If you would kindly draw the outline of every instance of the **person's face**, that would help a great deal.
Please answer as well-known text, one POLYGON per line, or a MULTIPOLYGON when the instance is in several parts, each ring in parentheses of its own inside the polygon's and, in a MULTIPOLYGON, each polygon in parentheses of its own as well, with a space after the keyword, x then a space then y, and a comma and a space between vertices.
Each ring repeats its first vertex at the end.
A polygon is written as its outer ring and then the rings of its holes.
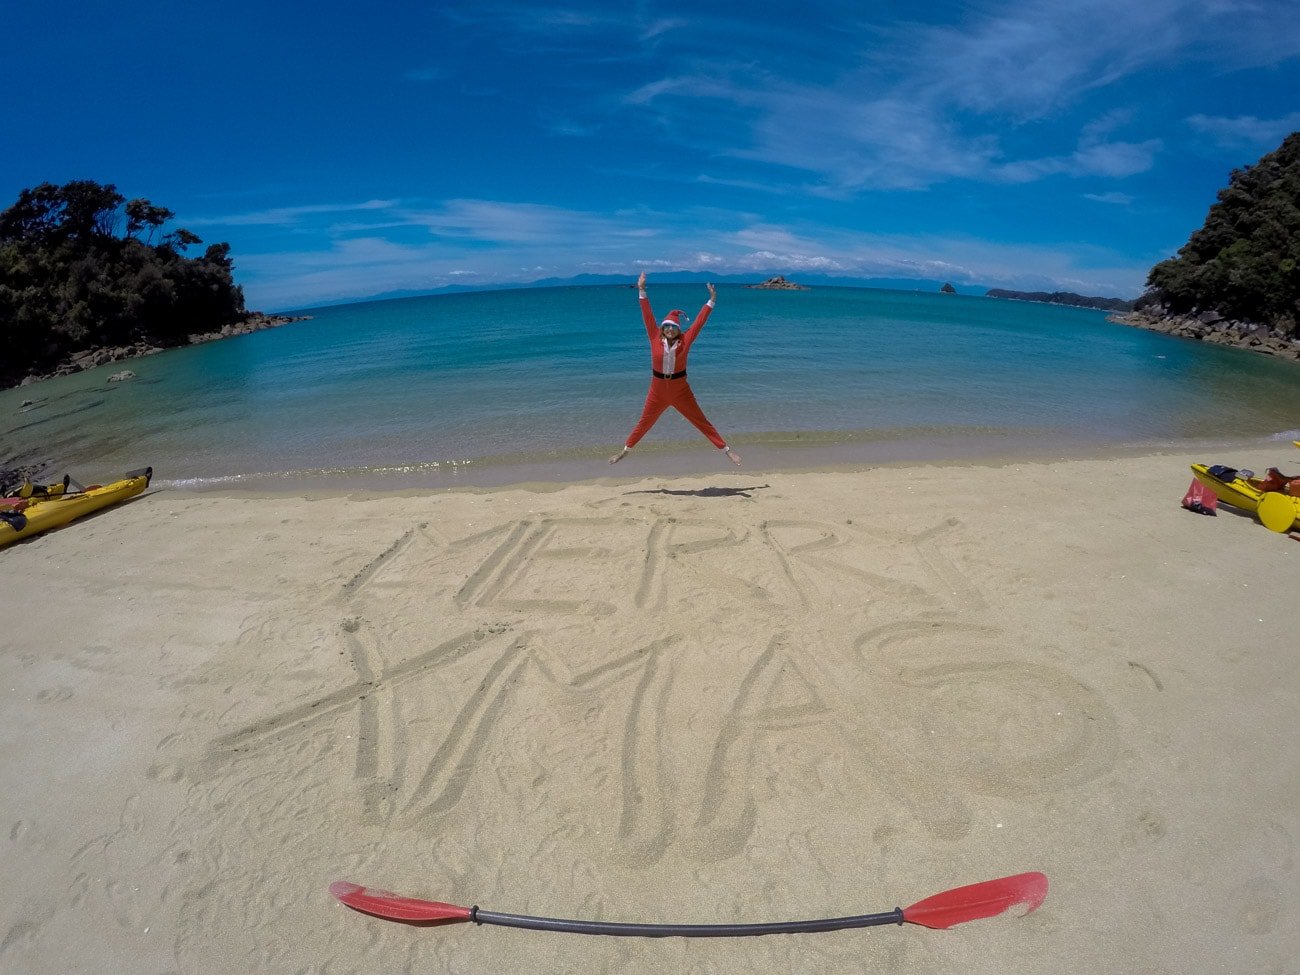
POLYGON ((661 326, 661 334, 664 339, 670 342, 677 340, 681 334, 679 326, 669 324, 661 326))

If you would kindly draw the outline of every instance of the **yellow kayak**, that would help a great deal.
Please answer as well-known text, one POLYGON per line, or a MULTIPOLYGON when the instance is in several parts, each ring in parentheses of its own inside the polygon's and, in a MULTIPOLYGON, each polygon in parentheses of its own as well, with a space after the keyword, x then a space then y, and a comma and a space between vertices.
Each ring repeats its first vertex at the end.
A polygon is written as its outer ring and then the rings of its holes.
POLYGON ((1275 491, 1264 491, 1261 487, 1263 479, 1255 477, 1241 477, 1239 472, 1230 468, 1225 471, 1220 469, 1221 476, 1216 476, 1206 464, 1192 464, 1191 469, 1197 481, 1214 492, 1219 501, 1234 507, 1255 513, 1266 527, 1280 533, 1289 532, 1300 519, 1300 497, 1295 497, 1275 491))
POLYGON ((80 492, 59 493, 26 501, 22 506, 0 506, 0 547, 65 524, 75 519, 138 495, 146 489, 152 477, 152 467, 126 473, 122 479, 107 485, 92 487, 80 492))
POLYGON ((1218 477, 1210 472, 1209 465, 1199 464, 1192 464, 1191 469, 1197 481, 1214 492, 1220 502, 1254 513, 1263 494, 1258 485, 1259 479, 1244 478, 1235 470, 1231 471, 1231 476, 1218 477))

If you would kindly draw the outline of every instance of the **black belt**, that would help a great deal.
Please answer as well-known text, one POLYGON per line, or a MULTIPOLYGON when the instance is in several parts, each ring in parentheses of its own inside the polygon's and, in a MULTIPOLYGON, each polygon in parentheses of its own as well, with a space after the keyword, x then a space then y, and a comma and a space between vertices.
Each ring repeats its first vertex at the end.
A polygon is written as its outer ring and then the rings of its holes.
POLYGON ((671 374, 666 374, 658 371, 652 370, 652 375, 656 378, 672 380, 686 378, 687 374, 685 370, 671 374))

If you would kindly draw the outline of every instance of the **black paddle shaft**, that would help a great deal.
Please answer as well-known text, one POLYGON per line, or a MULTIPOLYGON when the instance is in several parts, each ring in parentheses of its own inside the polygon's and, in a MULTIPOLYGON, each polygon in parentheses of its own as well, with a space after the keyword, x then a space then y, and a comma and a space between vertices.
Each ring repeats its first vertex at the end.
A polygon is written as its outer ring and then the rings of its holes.
POLYGON ((570 933, 633 937, 726 937, 825 932, 834 930, 904 923, 903 909, 875 914, 810 920, 746 924, 666 924, 587 921, 517 915, 482 910, 475 906, 471 910, 469 919, 477 923, 570 933))

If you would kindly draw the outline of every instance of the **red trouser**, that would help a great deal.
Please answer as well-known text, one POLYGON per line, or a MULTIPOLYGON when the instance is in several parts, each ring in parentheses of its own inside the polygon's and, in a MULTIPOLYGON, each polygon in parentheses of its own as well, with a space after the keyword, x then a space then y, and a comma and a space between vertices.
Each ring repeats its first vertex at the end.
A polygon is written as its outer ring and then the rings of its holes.
POLYGON ((711 442, 720 449, 726 447, 726 442, 703 414, 685 378, 669 380, 653 376, 641 418, 625 443, 628 448, 634 447, 669 407, 675 408, 711 442))

